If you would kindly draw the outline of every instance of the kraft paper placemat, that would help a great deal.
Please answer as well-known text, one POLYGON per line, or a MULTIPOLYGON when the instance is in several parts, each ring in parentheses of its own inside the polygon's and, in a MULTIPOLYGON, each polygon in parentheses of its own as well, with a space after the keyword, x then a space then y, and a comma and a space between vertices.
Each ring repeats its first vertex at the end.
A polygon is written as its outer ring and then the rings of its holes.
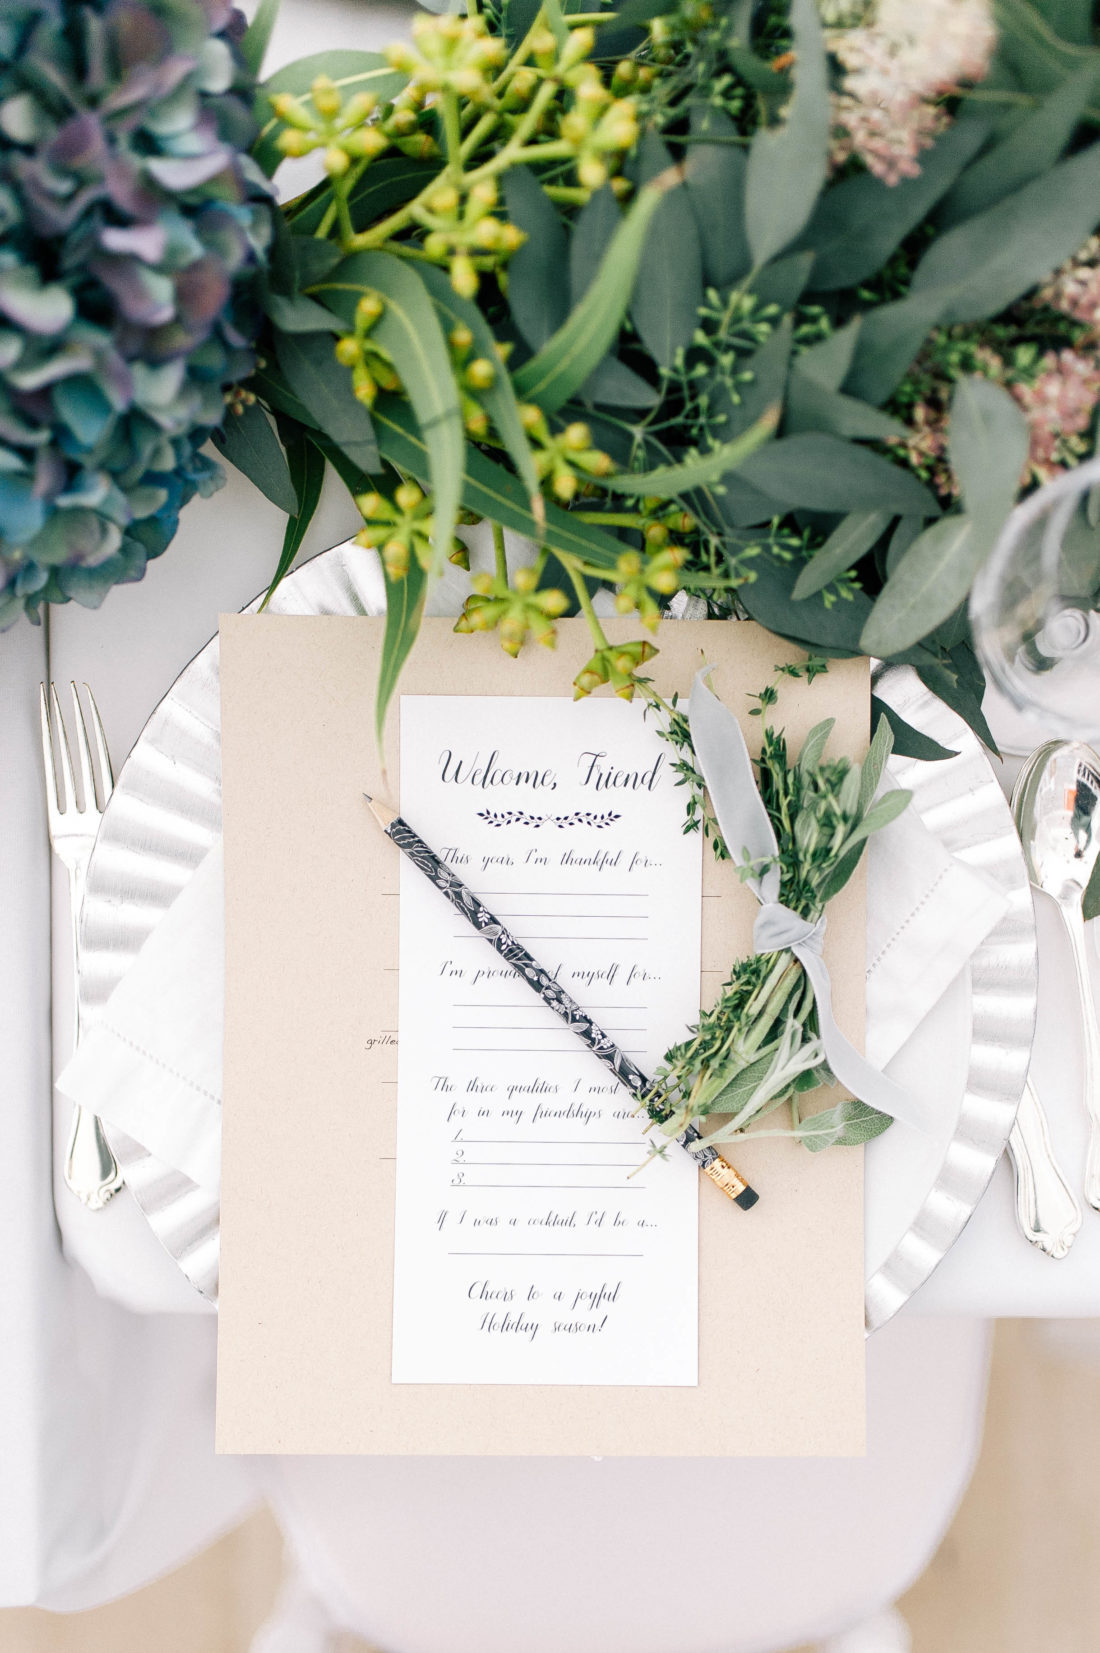
MULTIPOLYGON (((735 1160, 762 1196, 749 1214, 736 1209, 703 1178, 700 1190, 700 1384, 693 1388, 391 1384, 390 1375, 397 1050, 398 852, 370 820, 361 793, 386 791, 373 731, 382 619, 259 615, 222 618, 221 659, 227 958, 217 1449, 229 1453, 599 1455, 862 1455, 865 1430, 861 1149, 835 1149, 816 1155, 784 1139, 737 1145, 735 1160)), ((591 648, 584 620, 561 622, 558 653, 530 648, 513 662, 492 635, 455 636, 450 620, 427 619, 399 687, 403 694, 569 695, 571 673, 591 648)), ((664 622, 650 671, 660 691, 686 693, 702 659, 717 666, 712 685, 741 718, 751 747, 760 736, 746 697, 771 681, 774 664, 803 656, 751 622, 664 622)), ((796 745, 820 718, 837 718, 830 750, 861 757, 868 741, 868 663, 838 660, 812 685, 783 679, 775 721, 796 745)), ((703 859, 702 1000, 709 1004, 735 958, 749 951, 755 897, 707 851, 703 859)), ((864 892, 857 878, 830 907, 827 947, 839 1023, 854 1043, 863 1040, 864 892)), ((397 776, 397 700, 392 703, 386 741, 389 775, 397 776)), ((637 636, 636 620, 605 622, 613 642, 637 636)))

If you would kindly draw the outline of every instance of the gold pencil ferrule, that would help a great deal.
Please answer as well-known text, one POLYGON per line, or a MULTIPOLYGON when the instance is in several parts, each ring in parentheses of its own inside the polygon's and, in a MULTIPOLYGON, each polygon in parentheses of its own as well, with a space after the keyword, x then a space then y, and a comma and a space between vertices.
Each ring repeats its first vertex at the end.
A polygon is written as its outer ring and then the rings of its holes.
POLYGON ((735 1200, 747 1190, 748 1184, 728 1162, 719 1156, 703 1167, 704 1174, 732 1200, 735 1200))

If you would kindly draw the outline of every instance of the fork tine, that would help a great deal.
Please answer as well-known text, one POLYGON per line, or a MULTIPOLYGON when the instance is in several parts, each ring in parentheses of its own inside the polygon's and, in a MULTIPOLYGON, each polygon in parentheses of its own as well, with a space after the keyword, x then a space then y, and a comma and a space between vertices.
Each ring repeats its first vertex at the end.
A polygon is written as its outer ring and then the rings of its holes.
POLYGON ((40 683, 40 721, 48 810, 51 815, 57 811, 57 779, 46 687, 45 683, 40 683))
POLYGON ((76 800, 74 776, 67 733, 61 711, 55 685, 51 681, 50 688, 50 695, 55 735, 55 743, 60 756, 61 782, 58 804, 58 811, 62 814, 75 807, 76 800))
POLYGON ((88 732, 75 681, 70 681, 70 687, 75 716, 75 739, 85 810, 97 815, 98 805, 88 732))
POLYGON ((102 800, 104 807, 114 790, 114 778, 103 726, 96 702, 89 686, 86 682, 84 687, 92 716, 92 733, 99 765, 102 800))

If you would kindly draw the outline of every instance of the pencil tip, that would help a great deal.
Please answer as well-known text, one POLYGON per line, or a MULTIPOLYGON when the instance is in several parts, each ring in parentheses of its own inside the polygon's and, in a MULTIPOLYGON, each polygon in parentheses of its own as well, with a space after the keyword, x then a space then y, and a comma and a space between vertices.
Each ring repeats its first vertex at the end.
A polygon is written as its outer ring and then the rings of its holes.
POLYGON ((373 800, 371 795, 363 791, 363 796, 367 803, 371 804, 373 800))

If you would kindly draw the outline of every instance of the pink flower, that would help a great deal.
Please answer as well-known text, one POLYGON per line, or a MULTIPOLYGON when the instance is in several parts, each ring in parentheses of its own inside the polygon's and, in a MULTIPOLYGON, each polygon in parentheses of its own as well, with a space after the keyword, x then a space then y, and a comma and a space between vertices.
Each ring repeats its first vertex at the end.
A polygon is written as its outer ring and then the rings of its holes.
POLYGON ((1052 275, 1035 296, 1035 303, 1044 304, 1094 328, 1100 327, 1100 235, 1092 235, 1083 246, 1052 275))
POLYGON ((1100 360, 1068 348, 1044 355, 1040 376, 1031 384, 1017 383, 1008 387, 1028 419, 1031 436, 1027 470, 1039 483, 1048 481, 1079 460, 1088 445, 1085 440, 1100 393, 1100 360))
POLYGON ((866 25, 826 30, 828 48, 846 71, 842 89, 832 97, 833 136, 829 155, 835 167, 855 153, 878 178, 891 185, 920 173, 918 157, 949 121, 936 101, 964 81, 980 80, 987 71, 996 37, 989 0, 880 0, 866 25))

